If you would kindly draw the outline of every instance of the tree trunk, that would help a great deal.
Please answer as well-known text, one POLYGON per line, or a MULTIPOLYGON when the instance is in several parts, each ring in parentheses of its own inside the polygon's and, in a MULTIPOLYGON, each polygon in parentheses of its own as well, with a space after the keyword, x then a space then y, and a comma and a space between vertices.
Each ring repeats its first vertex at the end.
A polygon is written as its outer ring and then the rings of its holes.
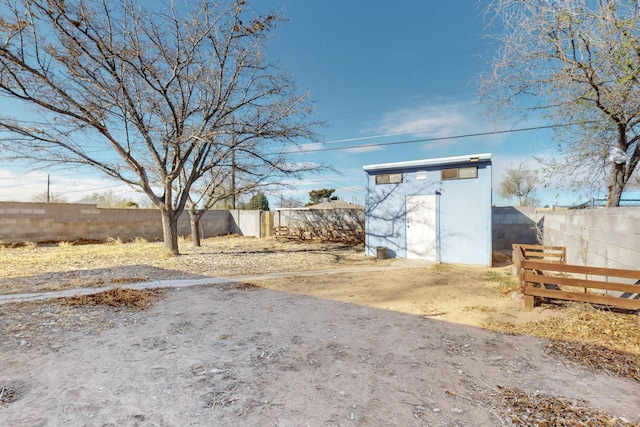
POLYGON ((625 186, 624 177, 624 164, 614 164, 611 173, 611 184, 609 187, 609 192, 606 207, 619 207, 623 190, 625 186))
POLYGON ((201 247, 200 223, 201 216, 195 212, 189 211, 190 218, 191 230, 192 243, 194 247, 201 247))
POLYGON ((164 245, 167 251, 169 251, 172 255, 176 256, 180 255, 178 244, 178 230, 177 223, 178 217, 171 212, 168 212, 162 208, 161 213, 162 217, 163 235, 164 245))

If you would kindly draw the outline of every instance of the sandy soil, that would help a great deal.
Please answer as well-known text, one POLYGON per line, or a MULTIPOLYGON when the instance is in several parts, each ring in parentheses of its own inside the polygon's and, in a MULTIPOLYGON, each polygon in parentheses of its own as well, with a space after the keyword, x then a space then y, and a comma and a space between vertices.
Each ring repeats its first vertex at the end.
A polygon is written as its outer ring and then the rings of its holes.
POLYGON ((15 426, 307 426, 478 426, 511 425, 503 391, 518 388, 528 393, 576 399, 571 405, 606 411, 613 426, 640 421, 638 382, 592 373, 576 364, 546 356, 539 338, 499 335, 476 326, 487 318, 520 322, 544 318, 549 312, 522 313, 518 299, 500 295, 500 283, 487 279, 487 274, 506 275, 509 267, 495 269, 461 266, 447 266, 303 277, 227 285, 207 286, 167 291, 147 310, 99 306, 68 306, 58 302, 12 304, 0 306, 0 425, 15 426))
POLYGON ((478 326, 488 318, 516 324, 540 319, 555 314, 550 310, 525 313, 521 308, 521 297, 514 291, 501 295, 501 283, 490 279, 494 277, 503 278, 505 282, 512 280, 511 267, 495 268, 455 265, 438 265, 434 266, 414 261, 398 260, 390 266, 395 267, 404 265, 413 267, 403 270, 380 271, 368 274, 361 273, 328 275, 317 277, 294 277, 269 281, 254 282, 255 284, 275 290, 333 300, 428 317, 448 322, 478 326))

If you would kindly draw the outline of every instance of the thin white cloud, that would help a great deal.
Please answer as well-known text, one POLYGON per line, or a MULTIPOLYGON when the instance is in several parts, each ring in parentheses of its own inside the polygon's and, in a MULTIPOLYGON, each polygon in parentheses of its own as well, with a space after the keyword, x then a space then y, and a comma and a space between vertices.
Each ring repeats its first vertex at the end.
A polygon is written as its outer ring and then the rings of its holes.
MULTIPOLYGON (((317 187, 323 185, 326 187, 326 180, 320 177, 309 177, 311 178, 294 179, 290 179, 282 180, 281 183, 283 186, 296 188, 317 187)), ((285 191, 291 191, 288 187, 285 191)))
MULTIPOLYGON (((484 113, 482 107, 476 103, 448 103, 444 102, 440 104, 419 106, 411 109, 405 108, 388 112, 382 116, 379 126, 371 131, 386 134, 399 134, 406 135, 406 138, 425 139, 436 139, 424 143, 422 149, 434 150, 465 142, 466 138, 453 138, 455 137, 493 132, 494 131, 508 129, 510 125, 488 119, 484 113)), ((507 135, 484 136, 491 139, 495 143, 501 143, 507 135)))
POLYGON ((476 104, 449 103, 449 104, 426 105, 413 108, 405 108, 385 113, 376 131, 383 133, 403 133, 418 136, 448 136, 455 135, 461 129, 469 128, 470 124, 487 122, 479 119, 481 114, 476 104))
POLYGON ((384 149, 384 147, 380 145, 376 145, 374 146, 370 146, 356 147, 345 149, 342 151, 349 153, 364 153, 378 151, 384 149))
POLYGON ((13 170, 1 169, 0 174, 0 200, 7 201, 30 202, 34 196, 48 192, 52 194, 62 196, 69 202, 74 202, 94 193, 99 193, 111 190, 118 195, 136 200, 142 200, 147 198, 126 185, 113 180, 102 179, 94 175, 80 174, 75 174, 71 172, 64 172, 47 174, 41 171, 36 171, 21 173, 13 170))
POLYGON ((456 112, 452 113, 434 112, 436 113, 425 113, 413 112, 409 110, 402 110, 386 114, 383 120, 383 124, 376 131, 387 133, 398 133, 416 136, 421 136, 440 137, 453 136, 459 129, 463 128, 467 120, 461 115, 456 112))

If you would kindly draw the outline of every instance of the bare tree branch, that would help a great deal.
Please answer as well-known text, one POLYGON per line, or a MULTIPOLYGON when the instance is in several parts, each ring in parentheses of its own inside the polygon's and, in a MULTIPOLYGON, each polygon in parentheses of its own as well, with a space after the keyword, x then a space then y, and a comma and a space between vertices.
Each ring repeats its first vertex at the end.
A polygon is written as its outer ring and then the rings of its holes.
POLYGON ((483 77, 483 91, 488 98, 502 105, 518 105, 518 100, 523 101, 524 112, 543 111, 547 117, 559 124, 576 123, 578 125, 557 131, 556 138, 561 158, 548 161, 544 169, 547 176, 563 176, 572 187, 608 188, 610 206, 618 206, 625 187, 637 174, 638 152, 638 124, 640 120, 640 10, 636 1, 628 0, 495 0, 488 8, 492 24, 497 24, 497 38, 501 44, 500 55, 494 60, 492 72, 483 77), (611 153, 622 152, 627 156, 625 161, 611 161, 611 153))
POLYGON ((225 175, 223 164, 232 152, 252 160, 245 162, 247 170, 260 170, 258 166, 281 173, 296 173, 304 170, 287 160, 299 140, 315 139, 314 122, 309 120, 312 104, 307 95, 301 95, 288 75, 264 59, 264 48, 269 32, 281 19, 274 15, 257 16, 246 9, 243 1, 224 1, 199 0, 175 6, 173 2, 146 10, 134 0, 114 2, 106 0, 0 0, 0 97, 11 98, 36 111, 33 115, 7 111, 0 118, 3 148, 14 158, 46 163, 89 166, 141 190, 162 213, 166 248, 177 255, 177 219, 184 209, 193 185, 214 173, 225 175), (231 134, 238 135, 233 145, 228 142, 231 134))

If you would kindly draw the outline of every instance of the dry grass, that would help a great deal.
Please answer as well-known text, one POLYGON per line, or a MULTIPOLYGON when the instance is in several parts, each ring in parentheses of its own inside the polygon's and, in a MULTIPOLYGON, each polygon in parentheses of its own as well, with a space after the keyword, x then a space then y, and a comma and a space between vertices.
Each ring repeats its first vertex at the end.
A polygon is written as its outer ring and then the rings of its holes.
POLYGON ((0 305, 0 351, 27 351, 36 349, 57 352, 65 347, 69 333, 93 334, 110 329, 117 325, 125 326, 145 321, 146 314, 144 310, 149 308, 168 291, 149 290, 145 291, 129 291, 120 289, 84 297, 61 298, 42 301, 6 304, 0 305))
MULTIPOLYGON (((393 261, 363 256, 362 249, 336 244, 294 242, 233 236, 205 239, 201 248, 193 248, 185 238, 180 241, 183 256, 167 258, 163 244, 139 239, 130 243, 115 240, 106 244, 92 244, 88 241, 43 245, 25 244, 0 250, 0 293, 33 292, 79 287, 99 286, 156 280, 191 278, 207 276, 228 276, 285 271, 304 271, 349 266, 385 265, 393 261)), ((482 327, 498 332, 512 334, 526 334, 548 339, 547 351, 585 365, 592 369, 630 378, 640 381, 640 329, 637 316, 596 309, 587 305, 571 305, 564 309, 561 316, 537 322, 516 325, 488 320, 482 327)), ((125 305, 139 308, 148 305, 149 294, 119 289, 95 296, 64 300, 65 306, 90 304, 125 305)), ((507 271, 493 270, 482 275, 482 279, 500 284, 499 295, 510 295, 519 288, 517 282, 507 271)), ((438 274, 450 271, 453 267, 447 264, 437 264, 430 269, 438 274)), ((489 306, 469 306, 466 311, 494 312, 489 306)))
POLYGON ((531 335, 550 340, 545 349, 549 354, 562 356, 570 360, 583 365, 596 372, 607 372, 614 375, 640 381, 640 328, 637 314, 626 314, 606 309, 599 309, 587 304, 574 303, 566 306, 561 312, 560 316, 540 321, 516 325, 492 320, 485 322, 482 326, 487 329, 498 332, 516 335, 531 335))
POLYGON ((475 305, 473 306, 466 306, 462 309, 465 311, 469 311, 485 313, 494 313, 498 311, 495 307, 486 306, 482 305, 475 305))
POLYGON ((591 370, 595 372, 605 372, 619 377, 632 379, 636 381, 640 382, 640 357, 630 353, 593 344, 589 344, 582 342, 572 342, 553 340, 546 345, 546 350, 549 354, 562 356, 567 359, 586 366, 591 370))
MULTIPOLYGON (((632 379, 640 382, 640 328, 638 316, 607 308, 597 308, 589 304, 571 303, 562 303, 556 307, 558 316, 545 320, 515 325, 507 322, 500 322, 490 319, 483 323, 482 327, 497 332, 515 335, 532 335, 549 340, 544 348, 548 354, 562 357, 585 366, 595 372, 604 372, 617 376, 632 379)), ((483 274, 484 279, 500 283, 499 294, 504 297, 519 291, 519 284, 515 278, 507 273, 501 276, 493 271, 483 274)))
MULTIPOLYGON (((232 236, 204 240, 202 248, 193 248, 185 238, 180 241, 182 257, 167 256, 162 243, 151 243, 139 238, 129 244, 115 239, 106 244, 94 244, 67 242, 52 242, 48 245, 25 244, 0 246, 0 293, 52 290, 64 288, 126 283, 157 279, 236 275, 282 271, 302 271, 361 265, 385 265, 392 261, 363 256, 362 249, 333 244, 292 242, 232 236)), ((560 316, 541 321, 516 325, 504 322, 488 321, 482 327, 501 333, 536 336, 547 339, 546 352, 585 365, 590 369, 640 381, 640 328, 637 315, 598 309, 585 304, 564 305, 560 316)), ((35 348, 42 345, 56 350, 62 346, 57 330, 70 331, 82 328, 97 330, 121 323, 135 321, 138 312, 147 308, 164 295, 162 290, 132 290, 117 288, 99 294, 67 298, 39 303, 26 303, 0 307, 0 325, 7 337, 5 347, 35 348), (41 321, 55 315, 59 319, 54 323, 41 321)), ((588 426, 631 426, 625 421, 588 407, 586 403, 513 388, 500 388, 485 395, 509 425, 528 426, 581 425, 588 426)), ((494 270, 482 274, 481 279, 499 283, 498 295, 506 297, 519 289, 517 282, 509 272, 494 270)), ((17 388, 0 384, 0 404, 12 402, 17 388)), ((466 311, 493 313, 495 308, 482 305, 464 307, 466 311)), ((453 265, 437 264, 430 269, 436 273, 451 272, 453 265)), ((239 282, 234 288, 248 291, 257 285, 239 282)))
MULTIPOLYGON (((559 311, 560 315, 549 319, 516 325, 492 320, 485 322, 482 326, 487 329, 498 332, 516 335, 531 335, 547 339, 545 351, 552 356, 561 357, 586 367, 593 372, 606 373, 640 382, 640 327, 637 314, 627 314, 606 309, 602 309, 586 304, 570 303, 563 306, 559 311)), ((577 425, 584 426, 636 427, 640 425, 589 407, 589 403, 549 395, 538 392, 526 392, 517 388, 500 388, 489 394, 500 415, 508 425, 518 426, 545 427, 577 425)), ((504 295, 510 294, 511 290, 500 292, 504 295)))
POLYGON ((493 252, 492 255, 492 266, 495 267, 501 267, 505 266, 510 265, 512 261, 511 258, 511 254, 507 253, 497 252, 493 252))
POLYGON ((587 426, 630 427, 634 425, 626 420, 614 417, 602 411, 590 408, 586 402, 551 396, 538 392, 528 393, 518 388, 501 388, 497 392, 491 393, 491 397, 496 401, 499 413, 508 424, 513 426, 534 427, 579 426, 587 426))
POLYGON ((60 299, 60 303, 70 306, 103 305, 114 307, 134 307, 140 309, 147 309, 154 302, 163 295, 164 291, 159 289, 139 290, 117 288, 115 289, 106 291, 95 294, 70 297, 60 299))
POLYGON ((10 250, 4 250, 0 252, 0 278, 12 278, 45 273, 58 272, 100 267, 125 266, 151 260, 157 257, 160 251, 161 245, 150 245, 144 250, 140 250, 140 246, 128 245, 97 244, 91 245, 77 246, 67 244, 54 246, 40 246, 33 248, 29 246, 17 247, 10 250))
POLYGON ((130 243, 115 240, 102 244, 92 244, 77 246, 73 244, 28 246, 3 249, 0 253, 0 293, 18 293, 101 286, 117 283, 131 283, 136 281, 181 279, 252 274, 287 271, 301 271, 363 265, 383 265, 392 261, 363 256, 363 248, 329 243, 284 242, 273 239, 257 239, 252 237, 227 236, 204 240, 201 248, 194 248, 187 240, 181 239, 181 257, 168 256, 162 243, 138 239, 130 243))
POLYGON ((512 334, 528 334, 549 339, 560 340, 571 336, 571 340, 605 347, 615 350, 624 351, 640 356, 640 326, 638 322, 638 316, 634 314, 626 314, 604 309, 599 309, 587 304, 572 303, 562 310, 560 316, 549 319, 517 325, 494 322, 482 325, 486 328, 512 334))
POLYGON ((442 263, 438 263, 433 265, 430 269, 433 272, 447 272, 452 270, 453 268, 450 264, 442 263))
POLYGON ((482 274, 481 279, 489 281, 499 283, 499 294, 503 296, 510 296, 514 292, 519 291, 519 284, 516 278, 512 275, 510 271, 487 271, 482 274))

